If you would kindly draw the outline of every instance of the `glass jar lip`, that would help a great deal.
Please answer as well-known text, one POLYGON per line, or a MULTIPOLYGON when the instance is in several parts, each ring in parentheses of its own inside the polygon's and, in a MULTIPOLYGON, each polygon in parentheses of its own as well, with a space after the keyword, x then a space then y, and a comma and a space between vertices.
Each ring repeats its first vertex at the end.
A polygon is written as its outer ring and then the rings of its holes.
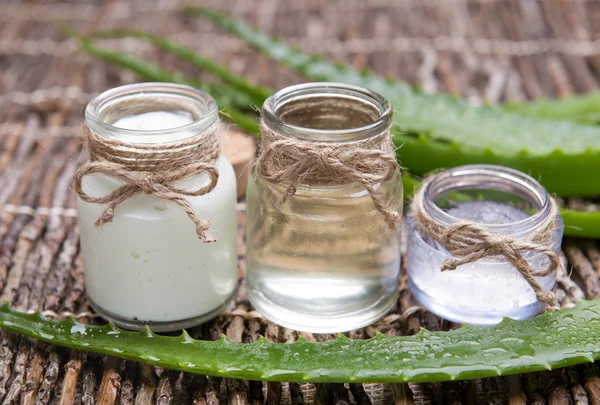
POLYGON ((376 92, 357 86, 333 82, 314 82, 290 86, 282 89, 267 98, 262 107, 262 117, 266 124, 275 131, 301 139, 315 141, 315 136, 319 136, 319 142, 330 142, 353 141, 365 139, 380 134, 388 129, 391 124, 393 113, 392 107, 388 100, 376 92), (295 99, 318 96, 317 95, 336 97, 353 97, 370 104, 377 109, 379 114, 376 120, 369 124, 354 128, 329 130, 308 128, 291 124, 279 118, 277 111, 287 102, 295 99))
POLYGON ((143 135, 145 139, 154 139, 151 143, 171 142, 185 140, 201 133, 215 123, 218 117, 218 107, 214 98, 209 94, 201 90, 186 85, 170 83, 152 82, 145 82, 119 86, 105 91, 90 101, 85 108, 85 120, 90 129, 100 136, 116 138, 122 141, 133 143, 149 143, 140 141, 139 136, 143 135), (117 127, 103 120, 100 113, 109 103, 125 97, 138 97, 142 100, 145 98, 150 99, 155 93, 159 93, 188 98, 191 102, 201 104, 205 110, 203 116, 186 125, 171 128, 156 130, 146 130, 128 129, 117 127))
MULTIPOLYGON (((460 185, 453 187, 448 187, 432 195, 433 188, 444 180, 475 175, 489 176, 514 185, 528 191, 533 198, 527 198, 538 207, 537 213, 521 220, 502 224, 478 224, 484 227, 499 233, 518 235, 531 231, 546 218, 550 215, 550 196, 544 187, 532 177, 524 173, 514 169, 496 165, 477 164, 471 165, 459 166, 445 171, 437 175, 435 179, 427 184, 424 193, 424 208, 434 219, 443 225, 448 226, 464 220, 456 217, 441 209, 435 202, 437 198, 451 191, 457 191, 461 189, 460 185)), ((462 189, 474 189, 479 188, 469 186, 462 189)), ((481 189, 486 188, 483 184, 481 189)))

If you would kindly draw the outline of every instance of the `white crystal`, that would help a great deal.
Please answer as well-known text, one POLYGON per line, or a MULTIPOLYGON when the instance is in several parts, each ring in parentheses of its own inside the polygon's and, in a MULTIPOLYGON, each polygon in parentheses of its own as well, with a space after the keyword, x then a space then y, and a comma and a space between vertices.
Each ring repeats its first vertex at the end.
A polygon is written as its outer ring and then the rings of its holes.
MULTIPOLYGON (((437 314, 447 319, 476 324, 492 324, 500 321, 503 315, 519 319, 534 315, 540 309, 536 304, 536 297, 531 287, 512 265, 501 257, 484 259, 460 266, 454 271, 441 271, 444 260, 450 257, 445 249, 436 244, 432 245, 427 243, 412 229, 410 236, 408 255, 411 289, 419 301, 437 314)), ((490 201, 472 201, 459 203, 447 212, 454 217, 483 224, 507 224, 525 219, 530 216, 524 211, 509 205, 490 201)), ((535 269, 542 269, 548 265, 548 258, 542 254, 534 254, 526 258, 535 269)), ((555 282, 555 274, 538 280, 544 289, 551 289, 555 282)))
POLYGON ((492 201, 470 201, 459 203, 447 211, 451 215, 457 218, 483 224, 506 224, 519 221, 528 218, 529 214, 520 209, 510 205, 492 201))

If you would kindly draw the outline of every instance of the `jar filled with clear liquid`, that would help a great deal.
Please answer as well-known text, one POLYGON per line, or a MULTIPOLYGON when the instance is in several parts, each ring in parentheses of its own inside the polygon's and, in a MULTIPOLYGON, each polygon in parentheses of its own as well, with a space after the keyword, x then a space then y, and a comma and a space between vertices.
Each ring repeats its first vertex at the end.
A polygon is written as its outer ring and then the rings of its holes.
MULTIPOLYGON (((503 317, 522 319, 532 317, 544 309, 545 305, 537 300, 535 292, 514 266, 501 256, 492 256, 461 265, 450 271, 440 271, 445 260, 453 257, 444 247, 430 237, 423 236, 408 213, 409 241, 407 260, 409 285, 415 298, 430 311, 446 319, 456 322, 483 325, 499 323, 503 317)), ((423 207, 427 214, 438 223, 447 226, 468 220, 493 233, 519 239, 525 239, 555 214, 553 231, 544 244, 556 253, 560 248, 563 232, 562 220, 551 207, 550 197, 544 187, 528 175, 505 167, 489 165, 472 165, 453 168, 437 175, 424 189, 423 207)), ((532 268, 536 270, 545 269, 550 263, 547 255, 529 251, 522 254, 532 268)), ((543 289, 551 291, 556 283, 556 271, 544 277, 534 277, 543 289)))
MULTIPOLYGON (((254 306, 269 319, 281 325, 299 330, 320 333, 345 331, 368 325, 383 316, 396 302, 400 261, 399 230, 390 229, 374 206, 372 198, 363 186, 354 182, 323 186, 297 186, 294 195, 283 204, 278 204, 289 185, 267 181, 253 173, 249 181, 247 193, 247 274, 249 299, 254 306)), ((350 149, 356 141, 364 140, 389 130, 392 114, 390 103, 377 94, 357 87, 334 84, 313 83, 286 88, 267 99, 263 107, 263 123, 270 130, 289 138, 313 142, 347 142, 350 149)), ((392 179, 375 186, 379 195, 400 213, 402 208, 402 182, 397 173, 392 179)))

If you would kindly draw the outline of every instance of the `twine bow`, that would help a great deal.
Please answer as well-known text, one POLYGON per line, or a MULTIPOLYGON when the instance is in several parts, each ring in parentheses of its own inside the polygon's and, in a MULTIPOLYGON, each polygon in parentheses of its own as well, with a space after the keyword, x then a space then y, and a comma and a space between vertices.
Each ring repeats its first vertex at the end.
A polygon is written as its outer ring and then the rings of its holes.
POLYGON ((268 181, 288 183, 288 187, 279 203, 283 204, 296 193, 296 187, 300 184, 313 185, 331 185, 357 182, 365 188, 371 197, 375 207, 383 216, 390 229, 395 230, 402 217, 398 211, 386 205, 376 189, 376 185, 390 180, 397 174, 399 166, 392 149, 389 132, 385 132, 376 139, 366 142, 344 143, 328 143, 308 142, 296 139, 286 138, 270 130, 263 124, 261 130, 262 138, 259 153, 255 163, 255 171, 258 176, 268 181))
POLYGON ((507 235, 493 232, 473 222, 463 221, 447 226, 443 226, 428 215, 425 210, 423 204, 424 193, 432 179, 430 177, 415 194, 411 207, 411 213, 414 224, 421 235, 432 238, 443 246, 454 257, 446 259, 440 271, 454 270, 461 265, 471 263, 487 257, 501 256, 514 266, 536 294, 537 300, 551 306, 555 306, 557 302, 555 294, 546 290, 536 281, 534 277, 546 277, 562 266, 557 254, 546 245, 554 233, 555 227, 555 219, 559 213, 553 199, 549 198, 550 212, 546 221, 542 224, 525 239, 520 239, 507 235), (545 269, 539 270, 534 269, 522 255, 528 251, 544 254, 549 258, 549 264, 545 269))
POLYGON ((203 136, 209 139, 187 141, 163 146, 131 144, 102 138, 94 134, 86 127, 87 140, 91 158, 96 161, 89 162, 79 168, 74 175, 74 188, 79 197, 86 202, 100 204, 108 204, 96 221, 94 226, 101 226, 112 221, 117 207, 126 200, 142 193, 179 204, 195 225, 197 237, 204 243, 217 241, 210 233, 210 222, 200 217, 193 209, 187 197, 204 195, 213 190, 218 182, 219 174, 214 162, 218 156, 220 149, 220 143, 216 133, 216 128, 212 128, 211 132, 203 136), (92 197, 84 191, 82 185, 83 178, 91 174, 101 174, 119 181, 122 185, 107 195, 99 197, 92 197), (191 190, 171 184, 203 172, 209 176, 209 183, 201 187, 191 190))

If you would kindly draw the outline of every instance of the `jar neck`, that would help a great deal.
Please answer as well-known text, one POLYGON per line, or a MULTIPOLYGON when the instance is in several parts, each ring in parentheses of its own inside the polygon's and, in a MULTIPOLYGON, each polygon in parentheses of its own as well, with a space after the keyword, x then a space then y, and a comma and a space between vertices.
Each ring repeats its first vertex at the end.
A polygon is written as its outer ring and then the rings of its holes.
POLYGON ((188 140, 194 137, 200 136, 209 129, 217 122, 218 110, 215 100, 208 94, 188 86, 166 83, 141 83, 121 86, 102 93, 88 104, 85 111, 85 121, 89 128, 100 137, 135 144, 157 145, 188 140), (170 127, 162 125, 163 129, 125 129, 112 124, 125 117, 133 117, 152 112, 162 112, 175 114, 183 119, 186 124, 170 127))
POLYGON ((446 227, 465 220, 455 217, 438 206, 435 202, 451 193, 459 193, 466 190, 488 190, 499 191, 516 197, 527 202, 535 210, 534 214, 522 220, 506 223, 495 224, 477 223, 482 227, 498 233, 510 235, 516 237, 525 237, 546 221, 552 213, 549 195, 542 185, 531 177, 520 172, 506 167, 491 165, 471 165, 453 168, 438 175, 425 186, 423 206, 425 211, 433 220, 446 227))
POLYGON ((389 130, 392 118, 392 109, 390 104, 385 98, 374 92, 359 87, 336 83, 307 83, 286 88, 274 94, 265 101, 262 108, 263 125, 269 130, 282 136, 317 143, 337 143, 362 141, 380 135, 389 130))

